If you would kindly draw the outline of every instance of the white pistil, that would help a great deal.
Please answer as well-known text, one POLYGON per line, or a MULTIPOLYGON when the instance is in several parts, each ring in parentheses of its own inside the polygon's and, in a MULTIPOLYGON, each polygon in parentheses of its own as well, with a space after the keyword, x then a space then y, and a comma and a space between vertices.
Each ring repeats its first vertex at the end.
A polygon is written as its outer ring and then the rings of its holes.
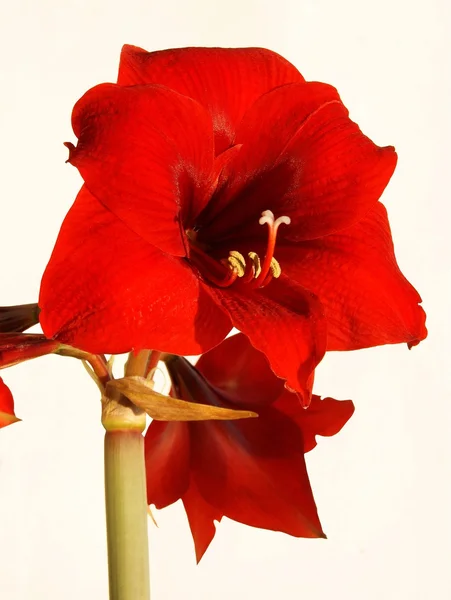
POLYGON ((259 225, 263 225, 267 223, 268 225, 273 226, 275 218, 273 212, 269 210, 264 210, 266 211, 263 211, 259 220, 259 225))
POLYGON ((275 219, 273 212, 270 210, 264 210, 259 220, 260 225, 268 224, 271 229, 278 230, 279 225, 283 224, 290 225, 291 221, 291 218, 287 216, 281 216, 275 219))

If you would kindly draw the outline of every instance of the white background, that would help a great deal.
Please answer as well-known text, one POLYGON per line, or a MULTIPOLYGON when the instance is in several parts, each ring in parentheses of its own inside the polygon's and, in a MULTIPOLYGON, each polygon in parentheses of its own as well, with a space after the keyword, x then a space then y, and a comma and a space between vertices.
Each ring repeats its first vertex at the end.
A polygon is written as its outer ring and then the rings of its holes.
MULTIPOLYGON (((62 220, 81 184, 77 171, 66 163, 65 140, 75 141, 70 125, 70 111, 77 98, 98 82, 115 80, 121 44, 130 43, 152 50, 183 45, 262 46, 278 51, 299 68, 306 78, 332 83, 338 88, 353 117, 378 144, 395 144, 400 157, 398 169, 383 198, 389 210, 400 266, 422 294, 428 315, 429 339, 410 352, 403 346, 328 356, 318 371, 316 393, 354 399, 357 413, 337 438, 324 439, 308 457, 311 478, 327 540, 303 540, 247 527, 225 520, 200 566, 195 565, 192 541, 181 504, 157 513, 159 529, 150 524, 153 600, 287 599, 444 600, 451 598, 449 563, 451 552, 451 427, 449 357, 451 291, 450 282, 450 71, 449 56, 450 6, 447 0, 378 0, 230 0, 226 1, 52 0, 3 0, 0 23, 0 129, 1 201, 0 224, 0 305, 36 301, 40 280, 62 220)), ((103 502, 102 435, 97 390, 76 360, 48 357, 1 372, 16 397, 16 412, 24 421, 0 431, 0 598, 7 600, 107 600, 107 581, 103 502)))

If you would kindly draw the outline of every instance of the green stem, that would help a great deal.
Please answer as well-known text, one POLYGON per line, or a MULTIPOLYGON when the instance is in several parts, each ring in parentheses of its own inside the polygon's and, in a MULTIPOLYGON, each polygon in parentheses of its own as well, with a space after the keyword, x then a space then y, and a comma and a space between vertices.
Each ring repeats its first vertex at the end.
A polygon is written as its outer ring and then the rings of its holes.
MULTIPOLYGON (((146 425, 146 413, 132 403, 117 390, 106 387, 102 399, 102 423, 106 430, 105 439, 105 484, 107 531, 109 576, 110 600, 149 600, 150 596, 146 485, 143 432, 146 425)), ((126 375, 144 375, 151 351, 145 350, 136 354, 130 353, 126 366, 126 375)))
POLYGON ((133 428, 127 429, 107 431, 105 435, 105 482, 109 575, 110 600, 149 600, 150 596, 146 492, 144 458, 144 439, 140 430, 133 428))

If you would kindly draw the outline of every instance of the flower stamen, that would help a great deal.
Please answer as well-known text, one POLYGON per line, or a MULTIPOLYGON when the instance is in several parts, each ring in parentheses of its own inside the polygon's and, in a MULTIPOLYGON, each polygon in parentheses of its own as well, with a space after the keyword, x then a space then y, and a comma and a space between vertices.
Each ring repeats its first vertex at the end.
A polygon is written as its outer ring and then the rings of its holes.
POLYGON ((261 271, 261 262, 259 256, 254 252, 249 252, 248 255, 251 261, 250 266, 251 266, 252 274, 252 278, 255 279, 260 275, 261 271))
POLYGON ((236 272, 238 277, 244 277, 246 270, 246 261, 243 255, 236 251, 230 251, 227 259, 223 260, 223 264, 227 264, 232 270, 236 272))
POLYGON ((257 253, 249 251, 247 259, 237 250, 230 251, 228 257, 218 260, 209 255, 207 248, 201 246, 197 239, 197 233, 192 230, 187 231, 187 237, 190 243, 190 260, 199 266, 200 270, 209 281, 219 287, 229 287, 239 278, 242 283, 251 283, 252 288, 265 286, 273 279, 281 276, 281 266, 274 257, 274 253, 278 229, 281 224, 290 225, 291 219, 287 216, 282 216, 275 219, 274 214, 269 210, 263 211, 259 220, 259 224, 268 226, 268 240, 263 262, 257 253))
POLYGON ((215 276, 211 273, 209 273, 208 277, 210 281, 219 287, 229 287, 235 282, 238 277, 238 273, 233 269, 230 268, 228 275, 221 279, 215 276))
POLYGON ((281 274, 281 268, 279 262, 273 257, 271 261, 270 269, 271 273, 272 278, 279 278, 281 274))
MULTIPOLYGON (((219 287, 228 287, 234 283, 238 277, 239 268, 237 268, 229 263, 227 258, 219 261, 210 256, 196 244, 192 243, 190 246, 190 259, 195 264, 208 280, 219 287), (208 268, 207 272, 205 272, 205 266, 208 268)), ((243 261, 245 258, 240 255, 243 261)), ((236 264, 240 261, 237 259, 236 264)))

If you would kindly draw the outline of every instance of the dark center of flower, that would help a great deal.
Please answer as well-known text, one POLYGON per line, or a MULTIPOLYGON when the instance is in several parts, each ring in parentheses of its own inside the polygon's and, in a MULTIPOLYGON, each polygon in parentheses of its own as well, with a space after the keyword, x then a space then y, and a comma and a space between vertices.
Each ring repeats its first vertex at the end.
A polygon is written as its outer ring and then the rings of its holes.
POLYGON ((192 229, 186 231, 190 246, 190 259, 205 278, 215 285, 222 287, 229 287, 238 280, 243 283, 248 283, 253 287, 264 287, 274 278, 278 278, 281 273, 281 268, 274 256, 278 227, 282 224, 290 225, 291 219, 287 216, 280 216, 276 220, 271 210, 264 210, 259 220, 260 225, 268 225, 268 236, 266 249, 263 259, 255 252, 251 252, 245 257, 239 252, 235 250, 230 251, 228 257, 217 260, 208 254, 205 248, 197 242, 197 232, 192 229))

